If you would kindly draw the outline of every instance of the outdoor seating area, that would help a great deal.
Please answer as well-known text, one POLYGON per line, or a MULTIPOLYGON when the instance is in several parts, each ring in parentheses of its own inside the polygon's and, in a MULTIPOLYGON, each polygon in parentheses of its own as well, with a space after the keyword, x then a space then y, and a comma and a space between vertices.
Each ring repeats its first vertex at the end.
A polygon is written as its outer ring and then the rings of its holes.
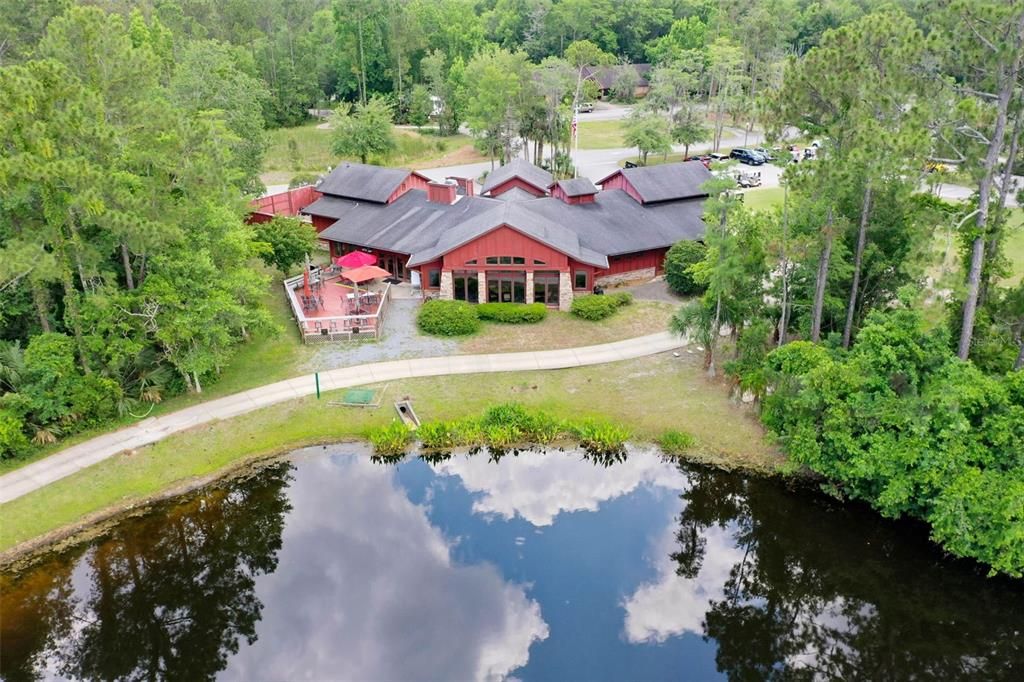
POLYGON ((385 281, 391 273, 374 265, 375 257, 357 251, 358 256, 351 258, 354 254, 338 259, 329 267, 307 265, 303 274, 284 280, 284 287, 304 343, 376 338, 382 325, 386 303, 390 297, 391 284, 385 281))

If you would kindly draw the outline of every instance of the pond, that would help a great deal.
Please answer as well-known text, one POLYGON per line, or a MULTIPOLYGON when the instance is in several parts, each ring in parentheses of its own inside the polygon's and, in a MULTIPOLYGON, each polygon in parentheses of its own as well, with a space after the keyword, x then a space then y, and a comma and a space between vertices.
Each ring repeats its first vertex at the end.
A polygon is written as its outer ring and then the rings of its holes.
POLYGON ((374 461, 357 445, 302 450, 259 471, 177 499, 119 523, 103 536, 39 563, 21 574, 0 577, 0 670, 5 680, 83 678, 435 680, 709 679, 1024 679, 1024 590, 1017 581, 987 578, 976 565, 944 559, 920 525, 882 520, 869 510, 780 483, 681 464, 638 448, 611 462, 576 451, 461 454, 389 464, 374 461))

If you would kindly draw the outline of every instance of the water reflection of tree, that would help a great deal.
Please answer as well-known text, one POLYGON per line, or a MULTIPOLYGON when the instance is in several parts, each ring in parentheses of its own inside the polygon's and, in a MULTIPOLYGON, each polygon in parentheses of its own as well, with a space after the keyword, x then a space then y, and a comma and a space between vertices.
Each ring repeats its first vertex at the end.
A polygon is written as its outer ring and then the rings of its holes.
POLYGON ((9 682, 34 679, 38 676, 35 670, 46 651, 52 651, 60 640, 66 637, 70 631, 75 602, 72 595, 71 576, 74 562, 64 558, 57 558, 48 564, 45 570, 34 570, 16 581, 8 576, 0 576, 0 664, 0 675, 9 682))
POLYGON ((803 496, 798 504, 777 484, 709 471, 686 471, 694 486, 682 496, 686 504, 679 520, 678 550, 671 555, 682 578, 695 578, 700 572, 707 546, 706 533, 712 527, 726 528, 743 556, 729 571, 721 600, 712 601, 704 622, 705 638, 717 640, 717 666, 732 679, 908 679, 918 677, 1022 679, 1024 648, 1019 615, 1024 608, 1024 590, 1007 580, 986 580, 964 566, 943 562, 910 527, 897 527, 860 508, 842 508, 835 502, 803 496))
MULTIPOLYGON (((241 641, 254 642, 262 605, 255 593, 255 577, 275 570, 285 515, 291 509, 285 494, 291 465, 281 462, 246 480, 238 480, 121 525, 84 558, 90 568, 91 588, 76 611, 78 624, 58 650, 49 650, 62 675, 90 679, 209 679, 225 667, 229 656, 237 652, 241 641)), ((55 591, 52 601, 67 603, 55 591)))

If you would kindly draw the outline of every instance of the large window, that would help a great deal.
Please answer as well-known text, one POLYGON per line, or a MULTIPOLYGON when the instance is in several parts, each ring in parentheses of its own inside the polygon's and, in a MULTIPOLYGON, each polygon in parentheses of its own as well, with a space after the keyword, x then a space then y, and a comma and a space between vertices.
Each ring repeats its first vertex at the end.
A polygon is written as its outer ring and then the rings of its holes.
POLYGON ((487 275, 487 302, 504 302, 525 303, 525 272, 516 272, 494 271, 487 275))
POLYGON ((464 300, 473 303, 478 303, 478 276, 476 272, 456 271, 453 274, 453 295, 456 300, 464 300))
POLYGON ((490 256, 485 259, 485 263, 489 265, 525 265, 526 261, 525 257, 509 256, 490 256))
POLYGON ((534 301, 551 306, 557 306, 559 303, 559 274, 556 270, 555 272, 536 272, 534 276, 534 301))
POLYGON ((441 280, 441 271, 437 269, 429 269, 428 272, 428 286, 431 288, 439 288, 441 280))
POLYGON ((588 289, 588 272, 581 270, 577 270, 574 274, 574 289, 588 289))

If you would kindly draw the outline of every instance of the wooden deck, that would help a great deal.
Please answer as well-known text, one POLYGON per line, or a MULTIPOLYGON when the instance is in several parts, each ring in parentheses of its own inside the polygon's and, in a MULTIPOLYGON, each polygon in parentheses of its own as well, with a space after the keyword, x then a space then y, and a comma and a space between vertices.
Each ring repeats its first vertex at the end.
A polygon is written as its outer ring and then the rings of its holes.
POLYGON ((366 338, 377 338, 387 303, 390 297, 390 284, 378 282, 370 282, 356 287, 342 278, 339 273, 325 270, 312 278, 310 289, 312 296, 306 297, 303 292, 303 280, 302 275, 284 280, 284 288, 304 342, 309 343, 366 338))

